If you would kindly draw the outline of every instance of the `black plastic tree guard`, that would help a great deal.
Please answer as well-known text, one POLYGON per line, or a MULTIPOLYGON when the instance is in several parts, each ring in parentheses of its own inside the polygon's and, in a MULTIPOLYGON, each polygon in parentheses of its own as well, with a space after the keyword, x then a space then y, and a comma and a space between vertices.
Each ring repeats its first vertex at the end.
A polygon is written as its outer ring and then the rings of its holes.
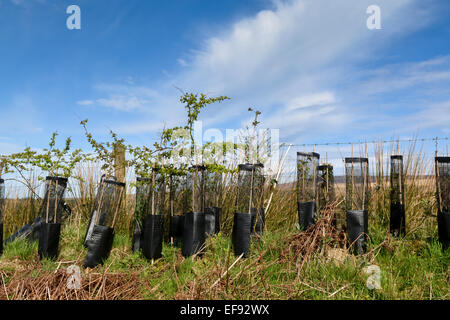
POLYGON ((404 236, 406 233, 406 219, 405 215, 404 194, 404 186, 403 163, 403 156, 399 155, 392 155, 391 158, 390 181, 391 185, 390 196, 390 231, 393 236, 404 236))
POLYGON ((205 238, 205 224, 204 201, 204 174, 206 167, 199 165, 191 167, 188 171, 187 178, 187 182, 188 190, 186 194, 189 200, 187 203, 192 206, 187 214, 185 214, 184 219, 183 242, 182 253, 184 257, 188 257, 197 254, 201 256, 204 248, 205 238))
POLYGON ((1 179, 0 177, 0 255, 2 255, 3 251, 3 214, 5 202, 5 188, 4 179, 1 179))
POLYGON ((205 210, 205 231, 208 236, 211 236, 216 234, 220 232, 220 226, 221 208, 217 207, 206 207, 205 210))
POLYGON ((182 244, 184 228, 184 214, 189 211, 188 200, 188 193, 187 177, 185 173, 180 170, 178 172, 172 173, 169 177, 169 192, 170 200, 169 198, 170 208, 169 231, 168 235, 170 244, 175 246, 179 246, 182 244))
POLYGON ((144 256, 148 259, 159 259, 162 255, 162 247, 164 231, 163 226, 163 215, 156 215, 150 214, 145 218, 144 229, 144 237, 142 245, 142 251, 144 256))
POLYGON ((46 223, 43 224, 39 233, 39 239, 38 252, 41 259, 47 258, 48 259, 56 259, 58 255, 59 242, 61 229, 61 223, 46 223))
POLYGON ((114 229, 106 226, 94 224, 93 228, 92 233, 88 241, 88 251, 85 258, 83 267, 88 268, 93 268, 98 265, 103 264, 105 260, 109 257, 110 252, 112 248, 114 236, 114 229))
POLYGON ((448 249, 450 245, 450 157, 435 157, 436 183, 436 192, 438 212, 437 220, 438 224, 438 236, 444 250, 448 249))
POLYGON ((132 237, 132 252, 137 252, 142 249, 142 245, 141 244, 143 241, 143 236, 144 236, 143 232, 143 228, 142 223, 138 221, 134 221, 134 227, 132 237))
POLYGON ((173 243, 176 247, 182 244, 183 235, 184 227, 184 215, 172 215, 174 216, 170 216, 169 238, 173 239, 173 243))
POLYGON ((234 250, 234 254, 237 256, 243 255, 244 258, 247 258, 249 253, 250 245, 251 221, 251 215, 247 213, 234 213, 234 219, 232 235, 232 243, 234 250))
POLYGON ((125 184, 121 182, 117 182, 114 177, 107 179, 102 175, 98 188, 95 202, 93 211, 92 211, 84 239, 83 244, 88 249, 88 242, 92 236, 93 228, 95 224, 106 225, 112 221, 114 213, 114 209, 117 208, 118 201, 121 201, 121 199, 117 199, 118 195, 125 186, 125 184))
POLYGON ((134 227, 132 239, 132 251, 135 252, 139 251, 142 247, 142 244, 144 236, 143 230, 144 228, 144 217, 149 213, 150 207, 151 187, 152 187, 150 178, 136 177, 136 201, 134 217, 134 227))
POLYGON ((61 177, 54 177, 48 176, 46 179, 46 192, 41 206, 39 215, 40 219, 35 220, 34 227, 31 234, 33 240, 37 238, 39 240, 38 251, 40 258, 56 259, 58 255, 58 251, 60 236, 61 224, 65 210, 64 209, 64 193, 67 186, 68 179, 61 177))
POLYGON ((298 211, 299 225, 302 230, 306 230, 307 229, 314 224, 315 220, 315 216, 316 208, 315 202, 311 201, 307 202, 298 202, 297 207, 298 205, 298 211))
POLYGON ((367 240, 368 228, 368 210, 352 210, 347 212, 347 227, 349 240, 352 250, 352 252, 358 255, 365 253, 367 248, 366 244, 367 240))
POLYGON ((347 231, 352 252, 357 255, 365 253, 367 248, 368 220, 368 213, 369 183, 368 158, 345 158, 346 185, 346 189, 347 231))
POLYGON ((248 257, 250 246, 250 240, 252 232, 260 236, 264 229, 265 219, 262 207, 263 199, 263 194, 262 190, 264 178, 263 175, 263 164, 239 164, 238 181, 236 191, 236 204, 233 225, 232 242, 235 256, 239 256, 248 257))
POLYGON ((153 168, 151 178, 151 186, 150 194, 149 209, 144 218, 144 224, 142 248, 144 257, 150 260, 157 259, 162 256, 162 246, 164 234, 164 230, 163 226, 164 222, 164 217, 167 211, 165 199, 166 189, 166 185, 165 174, 158 168, 153 168))
MULTIPOLYGON (((30 241, 36 241, 41 239, 40 232, 44 227, 46 223, 61 223, 64 218, 65 208, 64 195, 68 180, 67 178, 60 177, 46 176, 45 192, 38 215, 28 228, 26 226, 20 230, 23 233, 18 232, 10 237, 12 239, 7 239, 8 242, 16 238, 22 234, 25 234, 30 241)), ((58 244, 59 242, 59 235, 58 237, 58 244)))
POLYGON ((88 249, 84 263, 84 267, 94 268, 96 266, 103 263, 108 257, 112 248, 114 236, 114 227, 120 207, 121 201, 123 197, 125 187, 125 183, 120 182, 110 179, 105 179, 102 177, 99 188, 97 193, 95 206, 88 229, 86 233, 84 244, 88 249))
MULTIPOLYGON (((20 229, 3 241, 3 245, 12 242, 17 239, 22 238, 26 239, 30 241, 39 240, 39 231, 43 223, 45 223, 45 219, 41 217, 37 217, 34 221, 26 225, 20 229)), ((71 208, 64 201, 63 206, 64 210, 63 221, 67 217, 71 215, 71 208)))
POLYGON ((315 223, 315 218, 317 198, 318 174, 318 167, 320 156, 318 153, 312 152, 297 152, 297 201, 299 224, 300 230, 305 230, 315 223))
POLYGON ((184 257, 188 257, 197 254, 201 256, 204 248, 205 240, 205 214, 202 212, 190 212, 184 215, 184 223, 183 240, 182 253, 184 257))

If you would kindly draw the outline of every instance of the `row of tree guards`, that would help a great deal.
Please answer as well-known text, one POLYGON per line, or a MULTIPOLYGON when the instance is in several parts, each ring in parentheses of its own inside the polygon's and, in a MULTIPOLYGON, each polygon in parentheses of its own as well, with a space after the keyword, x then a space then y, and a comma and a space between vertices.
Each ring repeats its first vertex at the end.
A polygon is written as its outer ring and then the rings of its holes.
MULTIPOLYGON (((221 203, 223 180, 222 173, 214 170, 208 170, 205 166, 198 165, 190 167, 185 174, 181 173, 168 175, 169 183, 169 202, 165 201, 165 175, 161 173, 159 169, 154 169, 150 178, 137 178, 135 218, 133 237, 133 251, 141 250, 147 259, 156 259, 161 257, 164 230, 163 226, 165 213, 169 211, 169 238, 172 245, 181 246, 183 256, 187 257, 202 254, 205 243, 205 238, 216 234, 220 231, 221 203)), ((236 208, 233 231, 233 246, 236 254, 247 256, 249 251, 250 235, 252 230, 257 234, 262 234, 264 227, 263 193, 264 177, 261 164, 245 164, 239 166, 236 208)))
MULTIPOLYGON (((217 234, 220 230, 221 208, 224 181, 221 170, 212 170, 197 164, 185 172, 179 171, 167 172, 160 168, 152 169, 149 177, 138 177, 136 183, 136 201, 132 247, 133 252, 141 251, 146 258, 151 260, 161 258, 164 235, 164 225, 168 219, 170 244, 182 247, 182 254, 186 257, 202 254, 205 246, 205 237, 217 234)), ((240 164, 238 170, 232 237, 234 255, 248 257, 251 237, 261 235, 265 229, 264 193, 265 178, 262 164, 240 164)), ((66 178, 48 176, 46 180, 44 194, 37 218, 0 243, 0 254, 4 244, 22 236, 31 241, 39 240, 38 252, 41 258, 57 259, 62 222, 71 213, 63 199, 68 182, 66 178)), ((102 177, 97 192, 94 206, 83 243, 88 249, 83 266, 92 268, 103 262, 110 254, 114 237, 114 228, 117 222, 122 200, 125 194, 125 184, 112 178, 102 177)), ((330 164, 319 165, 320 155, 316 153, 297 152, 297 198, 299 226, 304 230, 315 223, 316 213, 335 200, 333 168, 330 164)), ((368 233, 369 165, 367 158, 345 158, 346 191, 346 217, 348 237, 354 252, 360 254, 366 251, 366 237, 368 233)), ((450 223, 450 157, 435 157, 439 240, 446 249, 449 245, 450 223)), ((391 155, 390 232, 397 237, 405 234, 405 211, 403 157, 399 155, 391 155)), ((0 240, 3 240, 3 214, 5 198, 5 182, 0 178, 0 240)))
MULTIPOLYGON (((325 208, 326 204, 333 202, 335 197, 334 188, 333 167, 329 165, 319 165, 320 155, 314 152, 297 152, 297 202, 299 227, 304 230, 314 224, 316 213, 325 208)), ((370 184, 369 169, 369 163, 367 158, 352 158, 345 158, 346 210, 346 220, 349 242, 354 253, 359 254, 366 252, 367 246, 369 195, 370 184)), ((403 155, 392 155, 390 165, 390 232, 397 237, 406 235, 405 200, 404 192, 405 188, 405 174, 403 170, 403 155)), ((439 240, 446 250, 449 244, 450 230, 450 189, 450 157, 435 157, 436 181, 436 194, 438 210, 438 228, 439 240)), ((335 219, 332 223, 336 223, 335 219)))

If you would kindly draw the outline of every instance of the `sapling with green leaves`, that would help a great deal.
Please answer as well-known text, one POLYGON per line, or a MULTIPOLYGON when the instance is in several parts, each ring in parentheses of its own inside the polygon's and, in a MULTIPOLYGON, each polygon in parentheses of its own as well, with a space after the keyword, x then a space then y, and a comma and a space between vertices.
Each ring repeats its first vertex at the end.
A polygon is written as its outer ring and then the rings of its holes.
POLYGON ((12 178, 11 179, 26 185, 33 194, 39 197, 35 192, 31 180, 31 174, 28 178, 25 173, 36 174, 36 169, 38 169, 37 173, 37 177, 40 182, 45 180, 44 174, 48 176, 62 177, 67 179, 72 178, 80 179, 80 177, 74 174, 74 169, 76 165, 85 159, 85 155, 83 154, 81 149, 76 149, 71 152, 71 138, 69 137, 66 139, 64 147, 61 149, 56 147, 56 138, 59 134, 55 131, 51 137, 48 146, 40 152, 27 147, 21 152, 12 154, 2 159, 4 164, 2 168, 6 168, 6 173, 13 172, 17 172, 22 179, 12 178))
POLYGON ((57 222, 62 222, 65 216, 65 213, 70 214, 70 210, 63 200, 64 195, 67 185, 68 178, 80 178, 73 174, 75 166, 84 159, 81 149, 76 149, 71 152, 71 137, 67 138, 63 148, 56 147, 56 139, 59 133, 55 132, 51 135, 48 146, 41 151, 32 150, 28 147, 22 152, 16 153, 5 158, 9 172, 16 172, 19 177, 10 179, 26 185, 34 197, 40 199, 39 195, 35 192, 36 187, 32 184, 32 178, 37 176, 38 181, 46 181, 46 188, 44 198, 39 211, 37 219, 27 228, 22 228, 8 239, 12 240, 18 237, 29 237, 33 240, 38 239, 42 223, 57 222))
POLYGON ((89 160, 95 160, 101 162, 101 169, 105 176, 105 177, 109 178, 114 176, 114 171, 118 169, 123 169, 129 166, 130 162, 125 159, 120 163, 116 163, 116 160, 120 152, 123 152, 124 144, 125 140, 123 138, 119 138, 117 134, 111 130, 109 131, 112 141, 98 142, 88 130, 87 125, 88 119, 80 121, 80 125, 84 128, 86 137, 93 150, 95 157, 89 160))
MULTIPOLYGON (((194 157, 196 154, 197 149, 196 144, 193 133, 194 131, 194 124, 198 119, 200 113, 202 109, 211 104, 218 103, 231 99, 227 96, 209 97, 205 93, 198 94, 183 92, 183 94, 180 98, 180 102, 184 104, 187 112, 187 122, 184 128, 188 131, 190 141, 191 145, 191 155, 194 157)), ((199 165, 199 158, 195 157, 194 163, 199 165)))

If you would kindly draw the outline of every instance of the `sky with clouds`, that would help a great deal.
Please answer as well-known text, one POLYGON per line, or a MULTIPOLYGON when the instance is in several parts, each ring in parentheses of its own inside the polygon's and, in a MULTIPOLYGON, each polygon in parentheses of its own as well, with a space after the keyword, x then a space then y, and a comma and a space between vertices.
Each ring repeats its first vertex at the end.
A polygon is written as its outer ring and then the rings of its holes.
POLYGON ((198 0, 145 1, 93 0, 0 0, 0 155, 19 151, 25 146, 41 148, 46 145, 52 132, 57 130, 62 138, 71 136, 75 146, 88 148, 79 120, 89 118, 88 128, 100 139, 107 137, 110 128, 132 144, 151 145, 162 128, 185 124, 185 111, 179 100, 180 90, 230 96, 230 101, 208 107, 200 116, 204 128, 235 129, 244 127, 251 117, 247 109, 253 107, 262 111, 261 122, 262 127, 280 129, 280 141, 292 143, 318 143, 332 141, 353 141, 389 138, 393 136, 446 137, 450 135, 450 2, 446 0, 224 0, 218 1, 198 0), (76 3, 81 9, 81 30, 67 30, 66 25, 66 7, 76 3), (366 25, 368 6, 373 4, 381 7, 381 30, 369 30, 366 25))

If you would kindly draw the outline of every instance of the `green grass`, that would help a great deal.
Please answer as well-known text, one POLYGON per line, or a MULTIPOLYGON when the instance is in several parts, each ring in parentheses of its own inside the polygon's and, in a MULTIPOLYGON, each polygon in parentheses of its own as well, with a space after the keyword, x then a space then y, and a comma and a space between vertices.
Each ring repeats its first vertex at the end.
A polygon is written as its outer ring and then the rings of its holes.
MULTIPOLYGON (((104 265, 96 268, 96 272, 121 273, 126 274, 132 272, 138 273, 142 296, 136 298, 153 299, 342 299, 449 299, 449 274, 450 251, 443 252, 440 244, 435 241, 430 242, 408 238, 401 240, 386 237, 386 230, 371 228, 372 238, 369 248, 372 253, 362 257, 349 256, 342 262, 331 261, 323 255, 315 254, 299 274, 294 255, 289 261, 280 260, 282 251, 287 247, 287 237, 299 231, 293 230, 268 230, 260 240, 252 239, 250 258, 240 260, 216 286, 210 288, 237 258, 232 254, 230 237, 222 233, 207 240, 207 250, 202 258, 182 258, 181 249, 164 243, 162 258, 152 262, 148 261, 139 253, 131 253, 131 237, 122 233, 116 234, 112 251, 110 256, 104 265), (368 276, 363 273, 363 267, 376 263, 381 269, 382 290, 369 290, 365 284, 368 276), (385 245, 379 246, 384 241, 385 245)), ((72 223, 63 228, 60 247, 60 255, 57 261, 44 260, 40 262, 37 252, 37 243, 29 244, 22 239, 9 244, 5 249, 0 261, 1 270, 11 277, 20 275, 21 271, 30 267, 40 270, 54 271, 58 268, 66 268, 72 264, 82 265, 86 250, 82 245, 85 227, 78 230, 72 223)))

